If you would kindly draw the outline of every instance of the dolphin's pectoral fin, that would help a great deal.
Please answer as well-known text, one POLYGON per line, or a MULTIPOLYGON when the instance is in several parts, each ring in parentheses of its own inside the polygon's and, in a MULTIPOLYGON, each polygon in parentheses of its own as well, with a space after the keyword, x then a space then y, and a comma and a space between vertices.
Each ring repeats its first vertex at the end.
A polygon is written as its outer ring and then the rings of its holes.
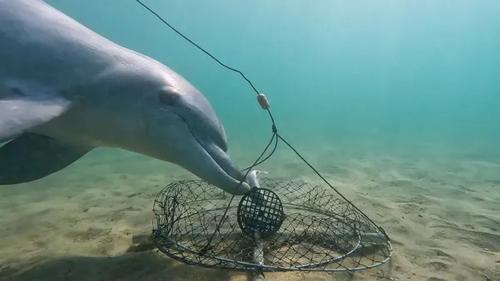
POLYGON ((9 142, 0 148, 0 185, 23 183, 39 179, 60 170, 69 165, 93 148, 87 147, 82 147, 64 143, 49 137, 33 134, 23 134, 23 135, 9 142))
POLYGON ((0 85, 0 143, 16 137, 33 128, 49 121, 65 112, 69 108, 70 102, 54 93, 49 90, 43 89, 43 87, 30 84, 28 86, 23 83, 17 82, 16 85, 0 85))

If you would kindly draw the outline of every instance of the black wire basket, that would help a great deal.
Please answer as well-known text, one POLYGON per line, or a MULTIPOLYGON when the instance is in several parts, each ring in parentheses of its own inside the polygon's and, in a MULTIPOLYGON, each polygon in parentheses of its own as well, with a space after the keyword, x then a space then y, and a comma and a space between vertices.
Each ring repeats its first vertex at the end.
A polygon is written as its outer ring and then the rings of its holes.
POLYGON ((321 185, 298 181, 265 179, 259 186, 240 198, 230 195, 203 181, 182 181, 171 183, 158 194, 154 204, 155 219, 153 233, 153 238, 159 250, 173 258, 189 264, 249 271, 327 271, 331 272, 344 271, 356 271, 375 267, 387 263, 391 256, 391 243, 384 231, 333 187, 292 145, 279 134, 266 96, 257 90, 253 83, 238 69, 227 65, 182 33, 161 16, 140 0, 136 1, 184 39, 213 59, 221 66, 240 75, 249 85, 255 93, 260 106, 268 113, 272 126, 272 136, 266 147, 252 165, 246 169, 245 180, 250 170, 268 160, 276 150, 280 141, 290 149, 324 181, 321 185))
POLYGON ((324 271, 328 272, 357 271, 376 267, 386 263, 390 260, 392 250, 390 241, 385 232, 372 221, 349 201, 325 184, 313 184, 298 180, 294 181, 265 178, 261 181, 261 188, 244 196, 233 196, 203 181, 195 180, 188 180, 171 183, 158 194, 154 204, 155 219, 153 233, 153 239, 158 249, 171 257, 187 264, 247 271, 324 271))

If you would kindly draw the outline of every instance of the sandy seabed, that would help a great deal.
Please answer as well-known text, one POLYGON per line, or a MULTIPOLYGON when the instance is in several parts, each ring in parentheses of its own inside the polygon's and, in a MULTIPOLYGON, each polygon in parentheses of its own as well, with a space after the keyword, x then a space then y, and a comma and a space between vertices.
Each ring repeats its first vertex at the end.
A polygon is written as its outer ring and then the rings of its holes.
MULTIPOLYGON (((185 265, 168 258, 154 250, 148 238, 152 228, 152 204, 155 196, 167 183, 191 176, 177 167, 129 153, 98 149, 63 171, 41 180, 24 185, 0 187, 0 280, 19 281, 45 281, 74 280, 78 281, 139 280, 251 280, 247 274, 185 265)), ((383 268, 354 274, 298 273, 268 273, 265 280, 421 280, 434 281, 447 280, 500 281, 500 162, 482 160, 478 157, 425 157, 368 153, 344 153, 326 148, 309 157, 332 182, 343 193, 387 231, 391 238, 394 249, 392 262, 383 268), (325 157, 332 160, 325 164, 325 157)), ((280 157, 269 170, 272 176, 293 178, 301 174, 306 167, 301 164, 280 157)))

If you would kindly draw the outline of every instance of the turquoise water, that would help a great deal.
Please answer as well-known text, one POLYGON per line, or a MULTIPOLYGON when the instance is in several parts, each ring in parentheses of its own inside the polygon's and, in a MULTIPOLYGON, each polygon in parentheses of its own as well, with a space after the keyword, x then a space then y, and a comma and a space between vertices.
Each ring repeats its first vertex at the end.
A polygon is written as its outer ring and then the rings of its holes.
MULTIPOLYGON (((323 144, 359 149, 396 149, 426 151, 432 150, 497 157, 500 151, 500 93, 500 26, 498 17, 500 5, 493 1, 285 1, 181 1, 147 1, 152 7, 182 31, 227 63, 244 71, 260 90, 268 94, 281 132, 303 148, 323 144)), ((229 147, 263 145, 270 132, 267 116, 259 110, 249 87, 236 75, 226 71, 165 27, 133 1, 116 2, 88 1, 86 5, 73 1, 48 1, 55 6, 101 34, 123 45, 158 59, 184 76, 206 95, 222 119, 229 137, 229 147)))
MULTIPOLYGON (((256 0, 252 1, 220 0, 143 0, 176 27, 226 63, 243 71, 270 100, 280 134, 292 143, 344 194, 386 230, 394 240, 394 280, 484 280, 500 278, 500 74, 500 2, 484 0, 357 1, 321 0, 256 0)), ((64 274, 73 270, 72 280, 168 280, 170 275, 181 276, 174 280, 240 280, 238 275, 172 264, 151 252, 127 253, 137 236, 150 236, 153 198, 166 183, 190 174, 177 166, 118 149, 97 148, 70 166, 48 177, 13 188, 0 188, 0 211, 8 214, 0 217, 0 269, 0 280, 68 280, 64 274)), ((185 77, 209 99, 227 131, 230 154, 241 167, 249 165, 261 151, 271 134, 271 126, 266 113, 259 108, 251 88, 237 75, 224 69, 162 24, 134 1, 88 0, 84 1, 46 0, 52 5, 98 33, 119 44, 157 59, 185 77)), ((283 149, 263 168, 275 177, 311 176, 311 172, 288 150, 283 149)), ((326 280, 292 275, 275 274, 269 280, 326 280)))

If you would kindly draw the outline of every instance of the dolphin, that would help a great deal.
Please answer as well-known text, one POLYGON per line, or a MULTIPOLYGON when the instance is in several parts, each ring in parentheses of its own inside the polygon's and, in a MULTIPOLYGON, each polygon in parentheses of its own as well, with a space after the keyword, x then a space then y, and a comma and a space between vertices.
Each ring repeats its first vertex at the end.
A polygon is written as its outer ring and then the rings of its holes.
POLYGON ((116 44, 94 32, 41 0, 0 0, 0 144, 4 143, 0 150, 0 185, 9 185, 37 180, 62 169, 78 159, 95 147, 115 147, 135 152, 177 164, 210 183, 232 194, 243 194, 251 188, 243 179, 244 176, 228 155, 225 131, 215 112, 205 97, 183 77, 166 66, 151 58, 116 44))

